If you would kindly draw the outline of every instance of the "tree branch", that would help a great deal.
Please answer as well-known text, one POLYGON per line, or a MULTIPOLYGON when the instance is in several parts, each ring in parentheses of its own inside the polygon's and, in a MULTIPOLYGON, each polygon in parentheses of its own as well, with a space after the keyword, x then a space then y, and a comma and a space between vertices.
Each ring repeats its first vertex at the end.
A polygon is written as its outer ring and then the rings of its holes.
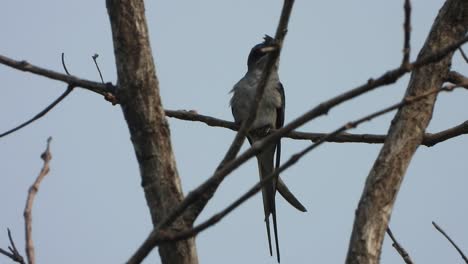
MULTIPOLYGON (((236 131, 240 128, 233 122, 199 114, 193 111, 177 110, 179 111, 171 110, 165 110, 166 116, 182 120, 202 122, 209 126, 226 128, 235 131, 236 131)), ((468 134, 468 120, 456 126, 436 133, 429 133, 425 134, 421 145, 431 147, 439 143, 461 135, 468 134)), ((387 135, 369 134, 360 134, 342 133, 326 140, 327 142, 340 143, 360 143, 379 144, 384 143, 387 135)), ((299 140, 310 140, 314 142, 324 137, 328 133, 317 133, 309 132, 291 131, 282 137, 299 140)), ((270 131, 273 133, 278 130, 274 129, 270 131)))
POLYGON ((47 141, 47 145, 46 150, 42 153, 41 158, 44 162, 43 166, 38 176, 31 187, 29 189, 25 207, 24 212, 25 226, 26 248, 26 254, 29 264, 35 264, 35 257, 34 246, 32 236, 32 212, 33 202, 36 195, 39 189, 40 184, 45 177, 48 173, 50 169, 49 164, 52 157, 50 151, 50 143, 52 139, 50 136, 47 141))
POLYGON ((405 14, 404 27, 404 41, 403 56, 402 65, 406 65, 409 63, 410 55, 410 49, 411 29, 411 5, 410 0, 405 0, 404 9, 405 14))
POLYGON ((12 260, 13 261, 22 264, 26 264, 23 257, 19 252, 17 249, 13 239, 11 233, 10 229, 7 229, 10 246, 8 246, 9 252, 1 248, 0 249, 0 254, 2 254, 6 256, 12 260))
POLYGON ((447 76, 446 80, 456 85, 466 87, 464 88, 468 88, 468 78, 461 74, 455 71, 450 71, 447 76))
POLYGON ((1 138, 14 132, 26 126, 39 119, 49 112, 51 110, 59 103, 64 99, 73 91, 73 87, 72 86, 68 86, 68 87, 64 93, 62 94, 49 105, 47 107, 37 114, 32 118, 25 122, 12 129, 9 130, 1 134, 0 133, 0 138, 1 138))
POLYGON ((114 95, 116 87, 110 83, 103 84, 96 82, 83 79, 73 76, 64 74, 47 69, 36 66, 31 64, 26 61, 17 61, 4 56, 0 54, 0 64, 1 64, 23 71, 28 72, 45 77, 56 80, 64 82, 73 87, 80 87, 105 96, 114 95))
POLYGON ((387 233, 390 237, 393 242, 392 245, 396 250, 401 257, 402 257, 406 264, 413 264, 413 262, 411 258, 407 252, 398 242, 393 235, 393 234, 390 228, 387 228, 387 233))
POLYGON ((468 264, 468 259, 463 252, 450 237, 451 236, 448 236, 442 228, 433 221, 432 222, 433 226, 450 242, 461 256, 465 262, 466 263, 468 264))
POLYGON ((97 53, 93 55, 92 58, 98 71, 100 78, 102 83, 104 84, 104 80, 99 66, 97 62, 97 59, 99 55, 97 53))

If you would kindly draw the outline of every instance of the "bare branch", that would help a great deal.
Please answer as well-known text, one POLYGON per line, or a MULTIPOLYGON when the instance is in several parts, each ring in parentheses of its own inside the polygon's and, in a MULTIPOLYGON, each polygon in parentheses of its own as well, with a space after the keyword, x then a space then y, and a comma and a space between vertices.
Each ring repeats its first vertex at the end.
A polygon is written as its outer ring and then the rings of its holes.
POLYGON ((42 180, 43 180, 50 170, 49 165, 51 158, 52 158, 50 150, 50 143, 52 139, 50 136, 47 141, 47 145, 46 150, 42 153, 41 157, 44 162, 43 166, 38 176, 31 187, 29 189, 25 208, 24 212, 25 226, 26 248, 26 253, 29 264, 35 264, 35 257, 33 241, 32 236, 32 212, 33 202, 36 195, 39 189, 40 184, 42 180))
POLYGON ((433 226, 451 243, 461 256, 465 262, 466 263, 468 263, 468 259, 463 252, 450 237, 451 236, 447 235, 443 229, 433 221, 432 222, 433 226))
POLYGON ((65 60, 64 56, 65 56, 63 52, 62 51, 61 58, 63 68, 66 73, 66 74, 70 76, 71 75, 68 70, 66 66, 65 60))
POLYGON ((165 115, 168 117, 189 121, 195 121, 204 123, 209 126, 216 127, 223 127, 235 131, 239 130, 239 126, 233 122, 216 118, 209 116, 199 114, 195 111, 177 110, 165 110, 165 115))
POLYGON ((410 54, 410 48, 411 28, 411 5, 410 0, 405 0, 404 9, 405 14, 404 29, 404 41, 403 56, 402 65, 406 65, 409 64, 410 54))
MULTIPOLYGON (((202 122, 209 126, 226 128, 235 131, 236 131, 240 128, 233 122, 199 114, 194 111, 177 110, 165 110, 166 116, 182 120, 202 122)), ((429 133, 425 134, 423 141, 421 145, 431 147, 439 143, 461 135, 468 134, 468 120, 459 125, 436 133, 429 133)), ((360 134, 342 133, 328 139, 327 142, 342 143, 362 143, 377 144, 384 143, 387 135, 365 134, 360 134)), ((309 132, 291 131, 282 137, 299 140, 310 140, 314 142, 324 137, 328 133, 317 133, 309 132)), ((272 129, 271 132, 274 133, 277 129, 272 129)))
POLYGON ((407 252, 398 242, 393 235, 393 234, 390 228, 388 226, 387 231, 387 233, 390 237, 393 242, 392 245, 396 250, 401 257, 402 257, 406 264, 413 264, 413 262, 411 258, 407 252))
POLYGON ((6 256, 12 260, 13 261, 21 264, 25 264, 24 258, 23 257, 19 252, 17 249, 13 239, 11 233, 10 229, 7 229, 10 246, 8 246, 9 252, 1 248, 0 249, 0 254, 2 254, 6 256))
POLYGON ((422 144, 429 147, 434 146, 434 145, 449 139, 459 136, 459 135, 468 134, 468 121, 466 121, 461 124, 446 130, 436 133, 432 134, 428 133, 424 136, 422 144))
POLYGON ((96 82, 83 79, 73 76, 64 74, 43 68, 36 66, 31 64, 26 61, 17 61, 4 56, 0 54, 0 63, 18 70, 29 72, 38 75, 42 76, 67 83, 70 86, 83 88, 105 96, 109 94, 114 94, 116 87, 110 83, 103 84, 96 82))
POLYGON ((458 86, 462 86, 463 87, 468 88, 468 78, 461 74, 455 71, 450 71, 446 79, 448 81, 458 86))
POLYGON ((68 86, 67 90, 56 99, 49 105, 47 107, 37 114, 32 118, 25 122, 12 129, 0 134, 0 138, 10 134, 26 126, 39 119, 49 112, 51 110, 59 103, 64 99, 73 91, 74 87, 70 86, 68 86))

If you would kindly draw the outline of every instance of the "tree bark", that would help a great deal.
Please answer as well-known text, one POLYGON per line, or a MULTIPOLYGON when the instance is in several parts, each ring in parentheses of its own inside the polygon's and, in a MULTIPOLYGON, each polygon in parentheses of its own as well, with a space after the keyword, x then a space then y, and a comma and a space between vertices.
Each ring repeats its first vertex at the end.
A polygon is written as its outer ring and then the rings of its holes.
MULTIPOLYGON (((413 155, 423 139, 424 133, 431 119, 436 96, 434 95, 401 108, 393 120, 389 130, 388 136, 368 176, 356 213, 354 224, 347 256, 346 263, 379 263, 382 244, 387 226, 400 185, 413 155)), ((441 9, 434 23, 430 33, 423 47, 418 56, 420 58, 449 45, 464 37, 468 29, 468 0, 448 0, 441 9)), ((453 52, 440 61, 415 70, 412 74, 405 96, 414 96, 441 87, 448 73, 453 52)))
MULTIPOLYGON (((183 199, 183 195, 171 144, 169 127, 163 110, 159 93, 159 86, 151 51, 143 0, 107 0, 107 5, 112 31, 118 78, 117 93, 130 133, 135 152, 139 165, 143 188, 154 227, 183 199)), ((159 247, 162 263, 172 264, 177 263, 191 264, 198 263, 194 238, 174 243, 167 243, 159 247)), ((172 224, 175 229, 186 227, 180 220, 172 224)))

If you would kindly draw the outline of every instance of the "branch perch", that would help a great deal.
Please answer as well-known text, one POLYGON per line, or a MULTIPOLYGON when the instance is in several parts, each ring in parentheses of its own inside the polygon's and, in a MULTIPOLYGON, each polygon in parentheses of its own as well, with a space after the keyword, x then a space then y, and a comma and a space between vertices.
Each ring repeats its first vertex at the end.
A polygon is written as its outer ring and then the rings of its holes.
MULTIPOLYGON (((221 127, 236 131, 240 128, 233 122, 199 114, 194 111, 176 110, 165 110, 166 116, 182 120, 200 122, 212 127, 221 127)), ((468 134, 468 120, 456 126, 436 133, 426 133, 421 144, 425 146, 430 147, 447 140, 461 135, 468 134)), ((328 138, 326 142, 341 143, 360 143, 379 144, 384 143, 387 135, 369 134, 360 134, 342 133, 332 137, 328 138)), ((316 133, 308 132, 292 131, 285 134, 283 137, 298 140, 310 140, 315 142, 324 137, 328 133, 316 133)), ((274 132, 278 130, 274 129, 271 131, 274 132)))

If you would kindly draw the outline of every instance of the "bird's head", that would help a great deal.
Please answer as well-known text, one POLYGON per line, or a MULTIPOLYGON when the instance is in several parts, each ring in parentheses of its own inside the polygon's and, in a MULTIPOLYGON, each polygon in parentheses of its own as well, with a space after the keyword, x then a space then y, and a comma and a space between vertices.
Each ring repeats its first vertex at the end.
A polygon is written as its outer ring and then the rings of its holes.
POLYGON ((250 69, 252 69, 262 61, 266 61, 263 59, 266 58, 268 53, 269 53, 276 48, 275 43, 276 45, 275 39, 267 35, 265 35, 264 40, 263 42, 256 45, 252 48, 248 57, 248 62, 247 62, 249 70, 250 69))

